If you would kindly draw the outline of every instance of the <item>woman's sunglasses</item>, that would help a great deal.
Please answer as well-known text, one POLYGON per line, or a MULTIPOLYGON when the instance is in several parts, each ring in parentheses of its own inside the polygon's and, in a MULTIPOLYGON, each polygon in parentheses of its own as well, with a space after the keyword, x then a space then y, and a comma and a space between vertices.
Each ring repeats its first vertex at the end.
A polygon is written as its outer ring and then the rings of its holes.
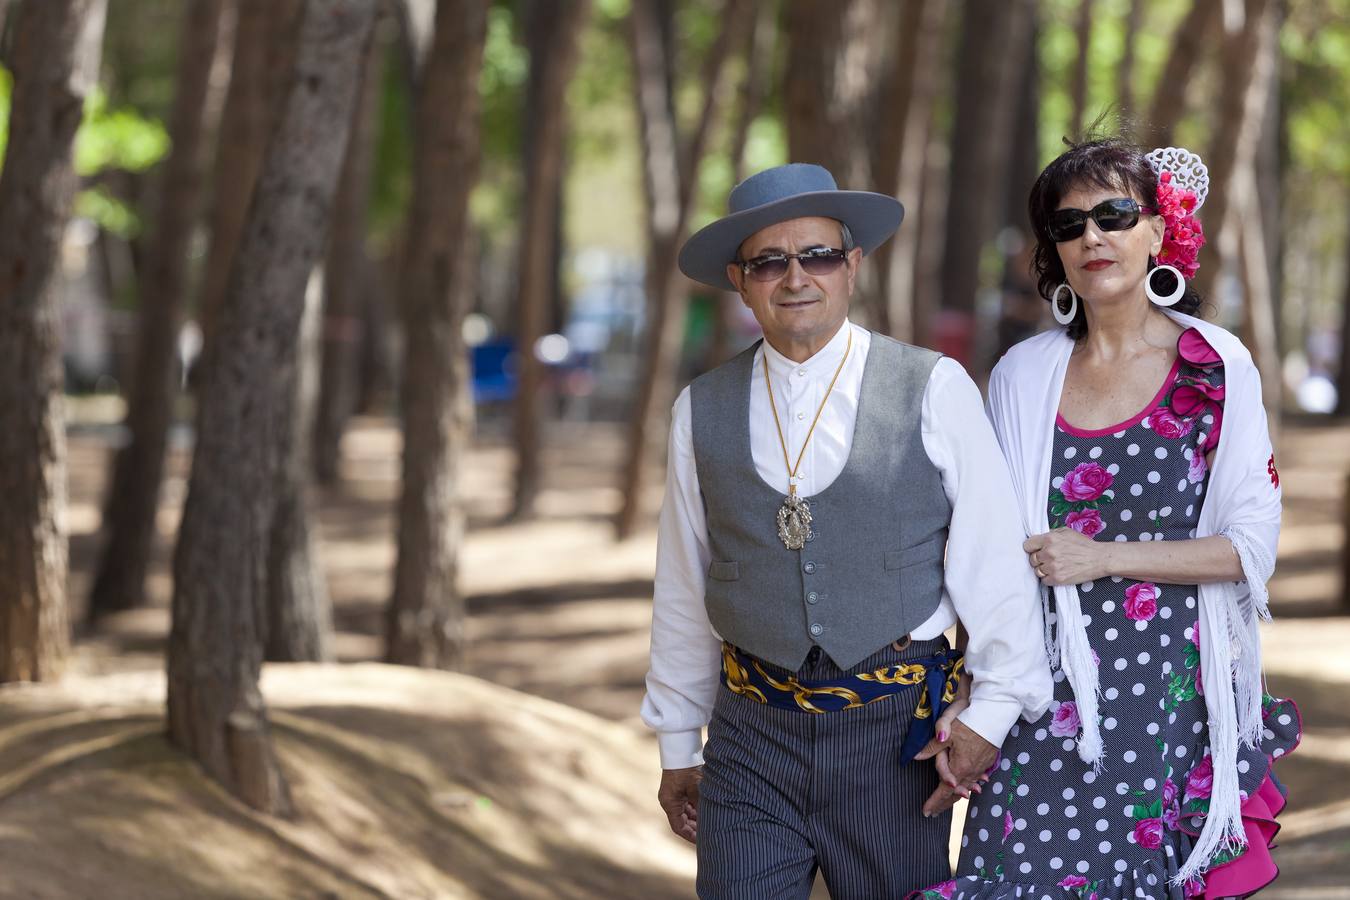
POLYGON ((833 272, 847 260, 848 252, 841 249, 821 247, 811 249, 799 254, 766 254, 740 263, 743 273, 758 282, 770 282, 780 279, 787 273, 791 260, 796 259, 806 274, 813 276, 824 276, 833 272))
POLYGON ((1150 214, 1155 213, 1151 207, 1141 207, 1133 198, 1113 198, 1101 202, 1090 210, 1067 208, 1055 210, 1047 219, 1047 231, 1051 239, 1057 243, 1079 238, 1085 232, 1086 222, 1089 216, 1102 232, 1126 231, 1136 226, 1141 211, 1150 214))

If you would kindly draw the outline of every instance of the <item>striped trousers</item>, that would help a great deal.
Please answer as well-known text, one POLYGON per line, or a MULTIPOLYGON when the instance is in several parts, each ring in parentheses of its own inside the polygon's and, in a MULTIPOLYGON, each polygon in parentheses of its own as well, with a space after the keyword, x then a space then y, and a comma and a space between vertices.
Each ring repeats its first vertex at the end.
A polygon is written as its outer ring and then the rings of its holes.
MULTIPOLYGON (((733 693, 721 686, 708 729, 698 811, 697 894, 706 900, 809 897, 818 868, 834 900, 900 900, 914 890, 949 879, 948 845, 951 813, 925 819, 920 808, 939 782, 932 760, 899 765, 899 753, 921 693, 917 687, 856 709, 820 714, 777 709, 733 693)), ((888 646, 843 674, 824 653, 814 651, 797 674, 800 679, 827 679, 925 658, 947 648, 945 638, 915 642, 900 652, 888 646)))

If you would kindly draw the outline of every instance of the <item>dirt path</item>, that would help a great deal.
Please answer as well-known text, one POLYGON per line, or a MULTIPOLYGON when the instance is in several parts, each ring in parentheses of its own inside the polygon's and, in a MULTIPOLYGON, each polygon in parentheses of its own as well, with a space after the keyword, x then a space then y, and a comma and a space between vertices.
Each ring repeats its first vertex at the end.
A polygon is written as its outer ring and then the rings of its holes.
MULTIPOLYGON (((538 521, 508 527, 497 524, 508 505, 510 454, 489 432, 469 457, 466 484, 472 518, 463 558, 463 585, 470 609, 468 674, 580 708, 630 727, 649 741, 635 717, 645 672, 655 540, 654 520, 633 539, 618 545, 611 540, 607 517, 618 505, 613 475, 620 450, 617 431, 595 426, 558 426, 538 521)), ((1276 858, 1283 868, 1280 886, 1263 894, 1272 898, 1350 898, 1350 706, 1344 701, 1350 680, 1350 615, 1337 605, 1341 502, 1350 461, 1350 427, 1290 423, 1279 456, 1287 509, 1273 594, 1276 619, 1264 632, 1271 692, 1296 699, 1303 712, 1306 737, 1298 752, 1277 770, 1293 791, 1276 858)), ((322 551, 337 614, 339 658, 349 662, 376 660, 380 652, 380 626, 393 558, 393 502, 397 491, 399 436, 389 420, 363 420, 344 442, 344 483, 319 499, 322 551)), ((165 538, 156 557, 150 608, 115 617, 104 634, 80 639, 75 669, 85 673, 158 669, 168 623, 170 543, 184 489, 185 461, 181 448, 173 461, 160 522, 165 538)), ((87 425, 73 429, 71 441, 72 596, 78 608, 88 588, 96 540, 97 508, 111 432, 105 426, 87 425)), ((659 477, 653 479, 652 509, 659 503, 659 477)))

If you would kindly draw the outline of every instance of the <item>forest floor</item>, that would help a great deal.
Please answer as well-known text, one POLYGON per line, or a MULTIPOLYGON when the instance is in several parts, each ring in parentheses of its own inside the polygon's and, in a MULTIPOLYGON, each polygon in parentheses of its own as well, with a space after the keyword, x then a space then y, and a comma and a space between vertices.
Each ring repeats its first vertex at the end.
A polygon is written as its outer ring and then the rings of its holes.
MULTIPOLYGON (((598 426, 556 425, 537 519, 502 525, 509 500, 511 453, 489 420, 467 460, 463 485, 471 512, 461 576, 469 610, 466 676, 379 665, 381 620, 391 573, 400 437, 393 421, 363 418, 344 442, 343 481, 317 496, 320 549, 335 607, 338 655, 344 666, 267 666, 263 686, 298 812, 290 821, 252 815, 194 772, 162 739, 163 645, 169 622, 171 540, 186 486, 186 453, 177 445, 170 464, 148 608, 113 617, 99 634, 81 636, 65 682, 0 690, 0 897, 692 897, 693 852, 668 833, 654 798, 659 772, 654 741, 636 719, 646 662, 655 541, 654 513, 631 541, 613 542, 608 518, 617 507, 618 430, 598 426)), ((1350 423, 1288 422, 1279 455, 1287 509, 1272 605, 1277 619, 1263 631, 1271 692, 1297 700, 1306 726, 1303 744, 1276 770, 1292 791, 1275 857, 1283 877, 1263 898, 1350 898, 1350 679, 1350 610, 1337 604, 1343 496, 1350 467, 1350 423)), ((98 507, 117 416, 95 404, 80 404, 70 439, 71 598, 77 618, 90 584, 97 546, 98 507)), ((659 505, 660 477, 653 473, 649 510, 659 505)))

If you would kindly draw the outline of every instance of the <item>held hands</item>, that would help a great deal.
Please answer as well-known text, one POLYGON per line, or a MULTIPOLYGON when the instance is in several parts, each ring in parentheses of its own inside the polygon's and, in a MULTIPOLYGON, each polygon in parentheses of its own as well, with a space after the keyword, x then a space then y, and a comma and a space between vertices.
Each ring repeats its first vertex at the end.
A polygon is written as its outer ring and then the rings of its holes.
POLYGON ((695 843, 697 834, 697 807, 702 770, 701 766, 687 768, 663 770, 657 799, 667 816, 672 832, 691 843, 695 843))
POLYGON ((1107 556, 1111 548, 1109 544, 1099 543, 1070 528, 1061 527, 1046 533, 1032 536, 1024 542, 1023 549, 1042 584, 1049 586, 1089 582, 1108 575, 1107 556))
POLYGON ((957 696, 935 723, 936 735, 916 756, 916 761, 933 758, 942 782, 922 807, 925 816, 934 816, 947 810, 960 798, 967 798, 982 790, 981 783, 988 780, 987 770, 993 765, 998 749, 958 720, 957 716, 968 706, 972 680, 970 675, 961 675, 957 691, 957 696))

